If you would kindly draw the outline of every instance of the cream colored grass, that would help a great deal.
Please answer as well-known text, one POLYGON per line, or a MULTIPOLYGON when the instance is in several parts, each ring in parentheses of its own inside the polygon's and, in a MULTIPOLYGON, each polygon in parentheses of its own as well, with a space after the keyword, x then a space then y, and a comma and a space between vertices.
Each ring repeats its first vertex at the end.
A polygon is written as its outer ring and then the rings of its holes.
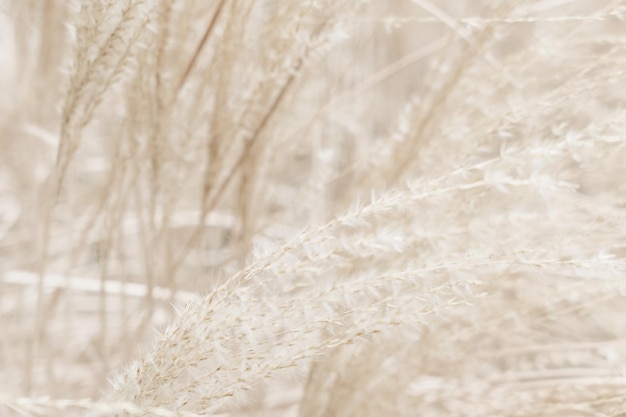
POLYGON ((227 0, 111 0, 61 1, 15 0, 0 2, 0 342, 0 415, 30 416, 613 416, 625 414, 626 360, 626 188, 625 1, 227 0))

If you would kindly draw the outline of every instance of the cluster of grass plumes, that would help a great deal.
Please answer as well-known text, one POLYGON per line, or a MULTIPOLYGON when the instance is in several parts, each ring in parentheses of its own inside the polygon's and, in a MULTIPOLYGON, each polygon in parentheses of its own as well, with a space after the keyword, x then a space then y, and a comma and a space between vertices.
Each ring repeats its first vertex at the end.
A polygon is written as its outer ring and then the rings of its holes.
POLYGON ((625 413, 626 307, 626 192, 622 179, 626 177, 626 30, 624 1, 240 0, 147 0, 25 1, 0 2, 0 60, 0 206, 0 409, 3 415, 207 416, 211 415, 388 416, 512 415, 517 416, 617 416, 625 413))

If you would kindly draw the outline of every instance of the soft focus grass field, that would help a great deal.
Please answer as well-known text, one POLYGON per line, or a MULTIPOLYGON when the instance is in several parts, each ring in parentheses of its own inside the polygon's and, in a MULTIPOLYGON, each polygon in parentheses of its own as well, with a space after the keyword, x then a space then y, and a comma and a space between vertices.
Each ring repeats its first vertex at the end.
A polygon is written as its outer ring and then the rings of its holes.
POLYGON ((0 410, 2 416, 491 416, 626 416, 626 21, 625 1, 329 0, 4 0, 0 2, 0 410))

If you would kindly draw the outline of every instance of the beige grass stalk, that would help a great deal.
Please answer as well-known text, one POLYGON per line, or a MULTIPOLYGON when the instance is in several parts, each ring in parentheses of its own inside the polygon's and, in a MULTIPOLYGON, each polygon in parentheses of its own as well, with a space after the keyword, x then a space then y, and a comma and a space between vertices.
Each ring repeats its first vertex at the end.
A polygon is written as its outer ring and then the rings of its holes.
POLYGON ((13 1, 0 2, 0 228, 0 414, 47 416, 486 416, 621 416, 624 412, 626 227, 624 74, 626 4, 620 0, 453 1, 167 0, 13 1))

